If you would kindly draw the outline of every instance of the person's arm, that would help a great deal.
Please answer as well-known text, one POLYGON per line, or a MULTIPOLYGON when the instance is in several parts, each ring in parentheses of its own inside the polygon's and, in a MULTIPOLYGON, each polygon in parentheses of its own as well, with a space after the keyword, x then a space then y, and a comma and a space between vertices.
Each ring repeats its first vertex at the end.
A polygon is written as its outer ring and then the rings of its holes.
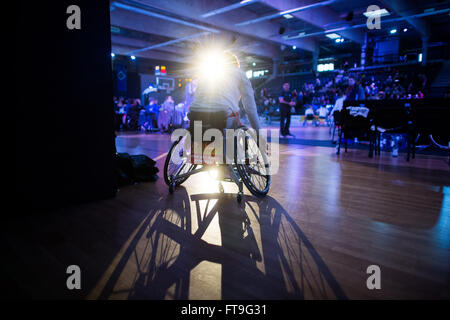
POLYGON ((288 102, 287 102, 283 99, 285 98, 281 96, 279 98, 279 103, 288 104, 290 103, 288 102))
POLYGON ((293 101, 288 102, 284 100, 284 97, 280 96, 279 98, 279 102, 285 104, 292 106, 294 106, 297 104, 295 103, 297 102, 293 101))
POLYGON ((251 83, 247 77, 246 77, 245 73, 241 72, 241 80, 239 86, 242 102, 245 111, 251 124, 252 128, 258 131, 260 128, 259 120, 255 101, 254 96, 254 92, 251 83))

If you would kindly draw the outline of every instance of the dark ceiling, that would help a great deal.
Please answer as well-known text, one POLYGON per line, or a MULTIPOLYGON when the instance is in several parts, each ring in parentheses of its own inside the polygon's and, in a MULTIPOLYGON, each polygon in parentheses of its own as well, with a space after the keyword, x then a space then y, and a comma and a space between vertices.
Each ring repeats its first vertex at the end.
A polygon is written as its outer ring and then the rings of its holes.
POLYGON ((111 2, 112 47, 115 54, 132 55, 154 59, 181 62, 188 62, 192 51, 199 43, 213 41, 229 47, 240 55, 247 64, 269 64, 272 60, 287 56, 309 57, 316 50, 321 56, 360 51, 366 31, 371 38, 379 38, 391 36, 389 31, 394 28, 400 30, 395 36, 401 37, 407 44, 420 46, 422 36, 427 36, 430 41, 448 41, 450 16, 449 15, 450 1, 370 0, 348 1, 327 1, 301 0, 260 0, 240 1, 218 0, 213 1, 203 0, 119 0, 111 2), (388 11, 389 15, 381 18, 381 30, 369 30, 364 26, 367 19, 363 14, 369 5, 375 5, 388 11), (334 32, 345 40, 341 43, 337 43, 325 35, 325 31, 336 28, 348 28, 334 32), (304 7, 303 9, 283 16, 279 12, 304 7), (425 13, 432 12, 434 14, 424 17, 414 18, 410 15, 425 13), (389 19, 400 19, 390 23, 389 19))

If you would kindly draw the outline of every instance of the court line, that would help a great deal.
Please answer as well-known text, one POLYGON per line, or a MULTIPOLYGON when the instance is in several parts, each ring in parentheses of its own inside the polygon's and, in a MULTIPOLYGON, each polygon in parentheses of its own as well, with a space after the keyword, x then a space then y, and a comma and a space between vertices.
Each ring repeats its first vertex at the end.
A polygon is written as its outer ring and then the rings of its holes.
POLYGON ((164 152, 166 153, 163 153, 153 159, 155 161, 157 161, 164 157, 168 154, 168 152, 164 152))

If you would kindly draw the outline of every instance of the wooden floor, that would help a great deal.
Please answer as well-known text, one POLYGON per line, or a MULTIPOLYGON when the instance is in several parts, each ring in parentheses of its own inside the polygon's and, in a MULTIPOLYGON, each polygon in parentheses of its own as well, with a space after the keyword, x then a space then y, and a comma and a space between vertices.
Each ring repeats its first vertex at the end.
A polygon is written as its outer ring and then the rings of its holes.
MULTIPOLYGON (((408 164, 403 156, 394 159, 387 153, 378 158, 368 159, 366 150, 352 150, 337 157, 334 148, 280 143, 280 172, 272 177, 271 190, 265 199, 256 199, 246 190, 243 204, 236 203, 236 186, 224 182, 225 193, 220 193, 217 183, 206 173, 193 176, 171 195, 161 176, 165 154, 170 146, 169 136, 157 134, 123 134, 117 138, 117 151, 135 154, 144 153, 157 160, 161 178, 157 182, 139 184, 122 188, 115 198, 63 209, 43 215, 26 215, 3 224, 7 263, 2 263, 3 275, 11 289, 3 295, 36 298, 91 299, 385 299, 450 298, 450 168, 445 157, 419 155, 408 164), (66 287, 66 267, 73 264, 80 266, 82 274, 82 289, 70 291, 66 287), (368 265, 378 265, 381 269, 381 290, 369 290, 366 285, 368 265)), ((328 140, 328 128, 294 128, 297 139, 328 140)))

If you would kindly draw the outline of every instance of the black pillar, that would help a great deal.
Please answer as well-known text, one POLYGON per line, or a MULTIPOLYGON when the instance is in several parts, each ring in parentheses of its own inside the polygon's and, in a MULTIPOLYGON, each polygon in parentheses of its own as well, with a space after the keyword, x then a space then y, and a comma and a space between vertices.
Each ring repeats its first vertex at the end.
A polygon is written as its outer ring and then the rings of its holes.
POLYGON ((16 4, 15 53, 16 62, 14 66, 15 84, 14 108, 16 148, 15 157, 15 191, 19 200, 17 204, 32 208, 52 208, 64 205, 114 196, 116 189, 115 177, 112 85, 109 1, 105 0, 61 0, 48 2, 42 1, 26 1, 16 4), (73 11, 66 12, 71 4, 80 7, 80 29, 68 29, 67 20, 73 11))

